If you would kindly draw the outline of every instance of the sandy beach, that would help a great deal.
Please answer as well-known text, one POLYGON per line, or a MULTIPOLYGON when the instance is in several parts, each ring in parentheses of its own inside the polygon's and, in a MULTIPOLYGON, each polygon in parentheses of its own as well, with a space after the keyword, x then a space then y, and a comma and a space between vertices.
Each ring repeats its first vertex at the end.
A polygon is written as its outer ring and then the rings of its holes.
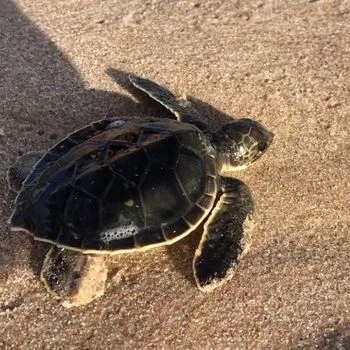
POLYGON ((0 349, 317 349, 350 349, 350 133, 350 2, 345 0, 261 1, 218 1, 104 0, 20 1, 0 0, 0 217, 0 349), (6 222, 13 208, 14 194, 9 192, 6 177, 7 168, 24 152, 47 149, 67 134, 96 120, 115 116, 152 115, 167 118, 169 113, 147 99, 134 95, 126 77, 130 73, 153 79, 181 97, 185 93, 212 129, 230 119, 248 116, 260 122, 275 134, 274 143, 260 161, 236 176, 247 184, 253 194, 256 208, 251 247, 229 282, 210 293, 201 293, 195 286, 192 271, 192 258, 202 232, 197 232, 173 245, 146 252, 108 258, 109 270, 105 294, 88 305, 68 309, 46 291, 38 277, 45 245, 34 241, 29 235, 11 232, 6 222))

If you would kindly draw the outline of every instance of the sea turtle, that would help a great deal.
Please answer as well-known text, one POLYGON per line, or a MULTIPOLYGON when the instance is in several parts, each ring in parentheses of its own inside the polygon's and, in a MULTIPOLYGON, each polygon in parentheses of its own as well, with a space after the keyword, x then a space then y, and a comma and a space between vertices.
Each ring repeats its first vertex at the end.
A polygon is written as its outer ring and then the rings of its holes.
POLYGON ((131 76, 130 81, 133 85, 167 108, 175 115, 176 119, 165 119, 149 117, 124 117, 100 120, 72 133, 41 155, 31 154, 21 157, 10 170, 9 176, 12 189, 21 188, 16 198, 14 211, 9 220, 11 230, 28 232, 37 240, 48 242, 59 248, 51 249, 45 260, 41 277, 49 289, 55 289, 49 271, 56 271, 59 264, 63 274, 71 273, 63 256, 73 250, 89 254, 116 254, 144 250, 174 243, 201 226, 203 233, 193 261, 193 270, 196 283, 200 290, 207 291, 227 280, 244 251, 246 240, 245 226, 253 211, 253 204, 248 188, 241 182, 224 175, 228 172, 243 169, 263 155, 273 139, 273 134, 265 129, 259 122, 244 118, 227 122, 216 132, 211 131, 188 101, 179 100, 168 90, 147 79, 131 76), (23 179, 36 159, 37 161, 27 177, 23 179))

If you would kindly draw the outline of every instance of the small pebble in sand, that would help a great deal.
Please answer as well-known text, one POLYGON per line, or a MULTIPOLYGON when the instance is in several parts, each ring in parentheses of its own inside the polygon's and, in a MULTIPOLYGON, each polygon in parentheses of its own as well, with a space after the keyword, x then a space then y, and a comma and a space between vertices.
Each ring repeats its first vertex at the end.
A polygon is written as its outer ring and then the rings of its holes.
POLYGON ((340 105, 340 102, 336 99, 333 97, 332 97, 328 100, 327 107, 330 108, 334 108, 340 105))

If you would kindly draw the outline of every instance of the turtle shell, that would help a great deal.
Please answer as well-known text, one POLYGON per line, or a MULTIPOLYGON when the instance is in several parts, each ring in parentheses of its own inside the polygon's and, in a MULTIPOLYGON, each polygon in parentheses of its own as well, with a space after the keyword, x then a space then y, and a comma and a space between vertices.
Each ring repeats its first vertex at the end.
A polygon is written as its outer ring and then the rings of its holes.
POLYGON ((16 207, 10 221, 13 230, 21 230, 29 232, 38 240, 47 241, 62 247, 94 253, 115 253, 151 247, 171 243, 183 237, 197 227, 212 209, 217 191, 215 151, 205 136, 196 126, 176 121, 151 118, 122 118, 124 119, 101 120, 73 133, 51 148, 35 166, 24 182, 21 190, 16 199, 16 207))

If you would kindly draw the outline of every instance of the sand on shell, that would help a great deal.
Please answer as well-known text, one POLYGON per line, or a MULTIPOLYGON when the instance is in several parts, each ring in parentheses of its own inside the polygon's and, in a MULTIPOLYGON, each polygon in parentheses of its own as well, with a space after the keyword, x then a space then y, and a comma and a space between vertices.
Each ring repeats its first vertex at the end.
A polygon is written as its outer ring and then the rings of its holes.
POLYGON ((349 235, 350 111, 349 107, 350 55, 350 5, 348 1, 206 1, 114 0, 98 1, 0 0, 0 172, 1 200, 0 255, 0 349, 170 349, 283 349, 346 348, 350 340, 350 240, 349 235), (148 252, 114 257, 108 261, 110 271, 104 295, 85 306, 66 308, 46 292, 39 279, 40 255, 46 249, 26 235, 10 232, 6 221, 12 210, 13 197, 7 190, 6 169, 23 152, 46 149, 68 133, 93 121, 107 117, 141 114, 169 117, 166 111, 141 96, 132 97, 126 78, 129 72, 151 78, 179 95, 186 93, 213 130, 231 117, 250 116, 266 125, 275 135, 274 143, 264 158, 237 176, 250 187, 256 203, 255 222, 250 248, 230 281, 211 293, 199 293, 194 283, 191 268, 193 255, 200 238, 200 231, 173 245, 148 252))

